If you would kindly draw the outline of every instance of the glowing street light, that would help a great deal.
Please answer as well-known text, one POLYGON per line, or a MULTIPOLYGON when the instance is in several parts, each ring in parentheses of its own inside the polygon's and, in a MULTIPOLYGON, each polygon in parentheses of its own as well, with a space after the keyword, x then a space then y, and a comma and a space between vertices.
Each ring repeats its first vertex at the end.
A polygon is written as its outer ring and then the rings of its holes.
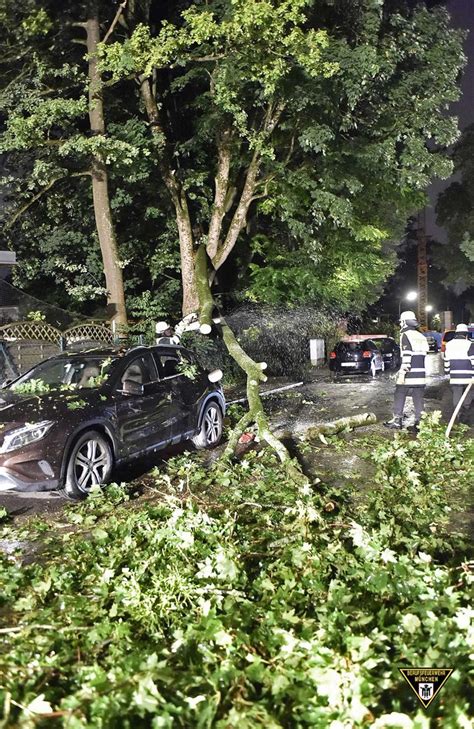
POLYGON ((426 319, 427 319, 426 325, 427 323, 427 327, 429 330, 429 324, 430 312, 432 312, 434 307, 432 306, 434 305, 427 304, 425 307, 425 311, 427 315, 426 319))
POLYGON ((400 300, 399 305, 399 317, 401 312, 401 307, 402 301, 406 301, 411 302, 415 301, 418 297, 418 293, 417 292, 412 290, 406 293, 402 300, 400 300))

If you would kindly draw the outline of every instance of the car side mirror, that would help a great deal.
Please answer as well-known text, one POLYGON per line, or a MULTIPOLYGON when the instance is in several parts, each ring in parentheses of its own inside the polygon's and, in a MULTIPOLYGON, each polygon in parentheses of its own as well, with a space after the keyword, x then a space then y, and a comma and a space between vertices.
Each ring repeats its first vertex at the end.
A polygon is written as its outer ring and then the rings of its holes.
POLYGON ((122 394, 129 396, 138 396, 144 394, 144 386, 141 384, 133 380, 125 380, 122 384, 122 388, 121 390, 122 394))

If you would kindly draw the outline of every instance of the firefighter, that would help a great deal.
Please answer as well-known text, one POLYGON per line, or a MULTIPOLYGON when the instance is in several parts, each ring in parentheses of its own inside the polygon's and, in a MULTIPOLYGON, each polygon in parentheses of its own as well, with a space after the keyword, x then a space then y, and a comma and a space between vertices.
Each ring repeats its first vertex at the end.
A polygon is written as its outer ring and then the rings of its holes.
POLYGON ((389 421, 384 423, 384 427, 401 430, 403 423, 403 414, 406 398, 409 394, 412 398, 415 410, 415 424, 409 429, 417 432, 424 405, 424 394, 426 382, 425 357, 429 350, 427 340, 418 329, 418 324, 415 313, 411 311, 403 311, 400 316, 400 343, 402 358, 401 366, 396 378, 396 383, 393 410, 393 418, 389 421))
MULTIPOLYGON (((463 394, 465 387, 469 385, 473 380, 474 376, 474 342, 469 339, 469 330, 466 324, 461 323, 456 326, 454 338, 447 343, 444 355, 444 370, 446 375, 449 376, 449 380, 452 391, 453 405, 453 409, 456 408, 463 394)), ((474 385, 465 398, 461 411, 467 412, 474 396, 474 385)))
POLYGON ((167 345, 179 344, 179 337, 176 337, 173 328, 165 322, 161 321, 155 325, 156 338, 155 342, 156 344, 167 345))

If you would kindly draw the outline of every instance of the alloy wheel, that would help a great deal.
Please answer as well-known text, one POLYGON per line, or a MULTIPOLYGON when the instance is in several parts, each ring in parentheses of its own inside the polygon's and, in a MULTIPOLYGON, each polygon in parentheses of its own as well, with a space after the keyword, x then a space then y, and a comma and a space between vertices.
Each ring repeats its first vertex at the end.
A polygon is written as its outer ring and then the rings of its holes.
POLYGON ((222 424, 222 418, 216 406, 212 405, 207 409, 204 419, 204 426, 206 439, 208 446, 218 442, 221 436, 222 424))
POLYGON ((102 484, 110 470, 110 453, 98 439, 93 438, 83 443, 76 454, 74 462, 74 475, 78 488, 85 493, 89 492, 93 484, 102 484))

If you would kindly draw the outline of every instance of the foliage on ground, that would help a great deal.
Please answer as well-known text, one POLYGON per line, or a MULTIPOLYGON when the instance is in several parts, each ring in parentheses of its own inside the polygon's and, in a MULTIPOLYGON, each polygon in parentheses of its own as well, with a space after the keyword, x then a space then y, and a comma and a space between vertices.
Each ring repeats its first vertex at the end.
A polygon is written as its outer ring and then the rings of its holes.
MULTIPOLYGON (((329 499, 323 483, 290 477, 273 455, 264 450, 249 452, 239 463, 209 465, 199 456, 186 454, 169 461, 166 469, 156 473, 146 498, 135 503, 125 488, 114 486, 67 511, 52 533, 44 521, 24 533, 13 532, 16 539, 42 539, 42 552, 37 562, 21 567, 16 560, 3 558, 0 580, 1 641, 0 696, 3 702, 3 727, 53 726, 78 727, 331 727, 468 728, 469 646, 474 638, 468 591, 473 582, 462 538, 444 530, 449 511, 444 483, 449 476, 465 486, 474 470, 473 441, 455 438, 447 442, 434 416, 425 420, 418 440, 398 434, 393 441, 377 447, 373 455, 378 473, 363 505, 329 499), (398 673, 398 666, 448 666, 456 669, 439 696, 424 713, 398 673)), ((12 537, 12 529, 4 526, 3 538, 12 537)))

